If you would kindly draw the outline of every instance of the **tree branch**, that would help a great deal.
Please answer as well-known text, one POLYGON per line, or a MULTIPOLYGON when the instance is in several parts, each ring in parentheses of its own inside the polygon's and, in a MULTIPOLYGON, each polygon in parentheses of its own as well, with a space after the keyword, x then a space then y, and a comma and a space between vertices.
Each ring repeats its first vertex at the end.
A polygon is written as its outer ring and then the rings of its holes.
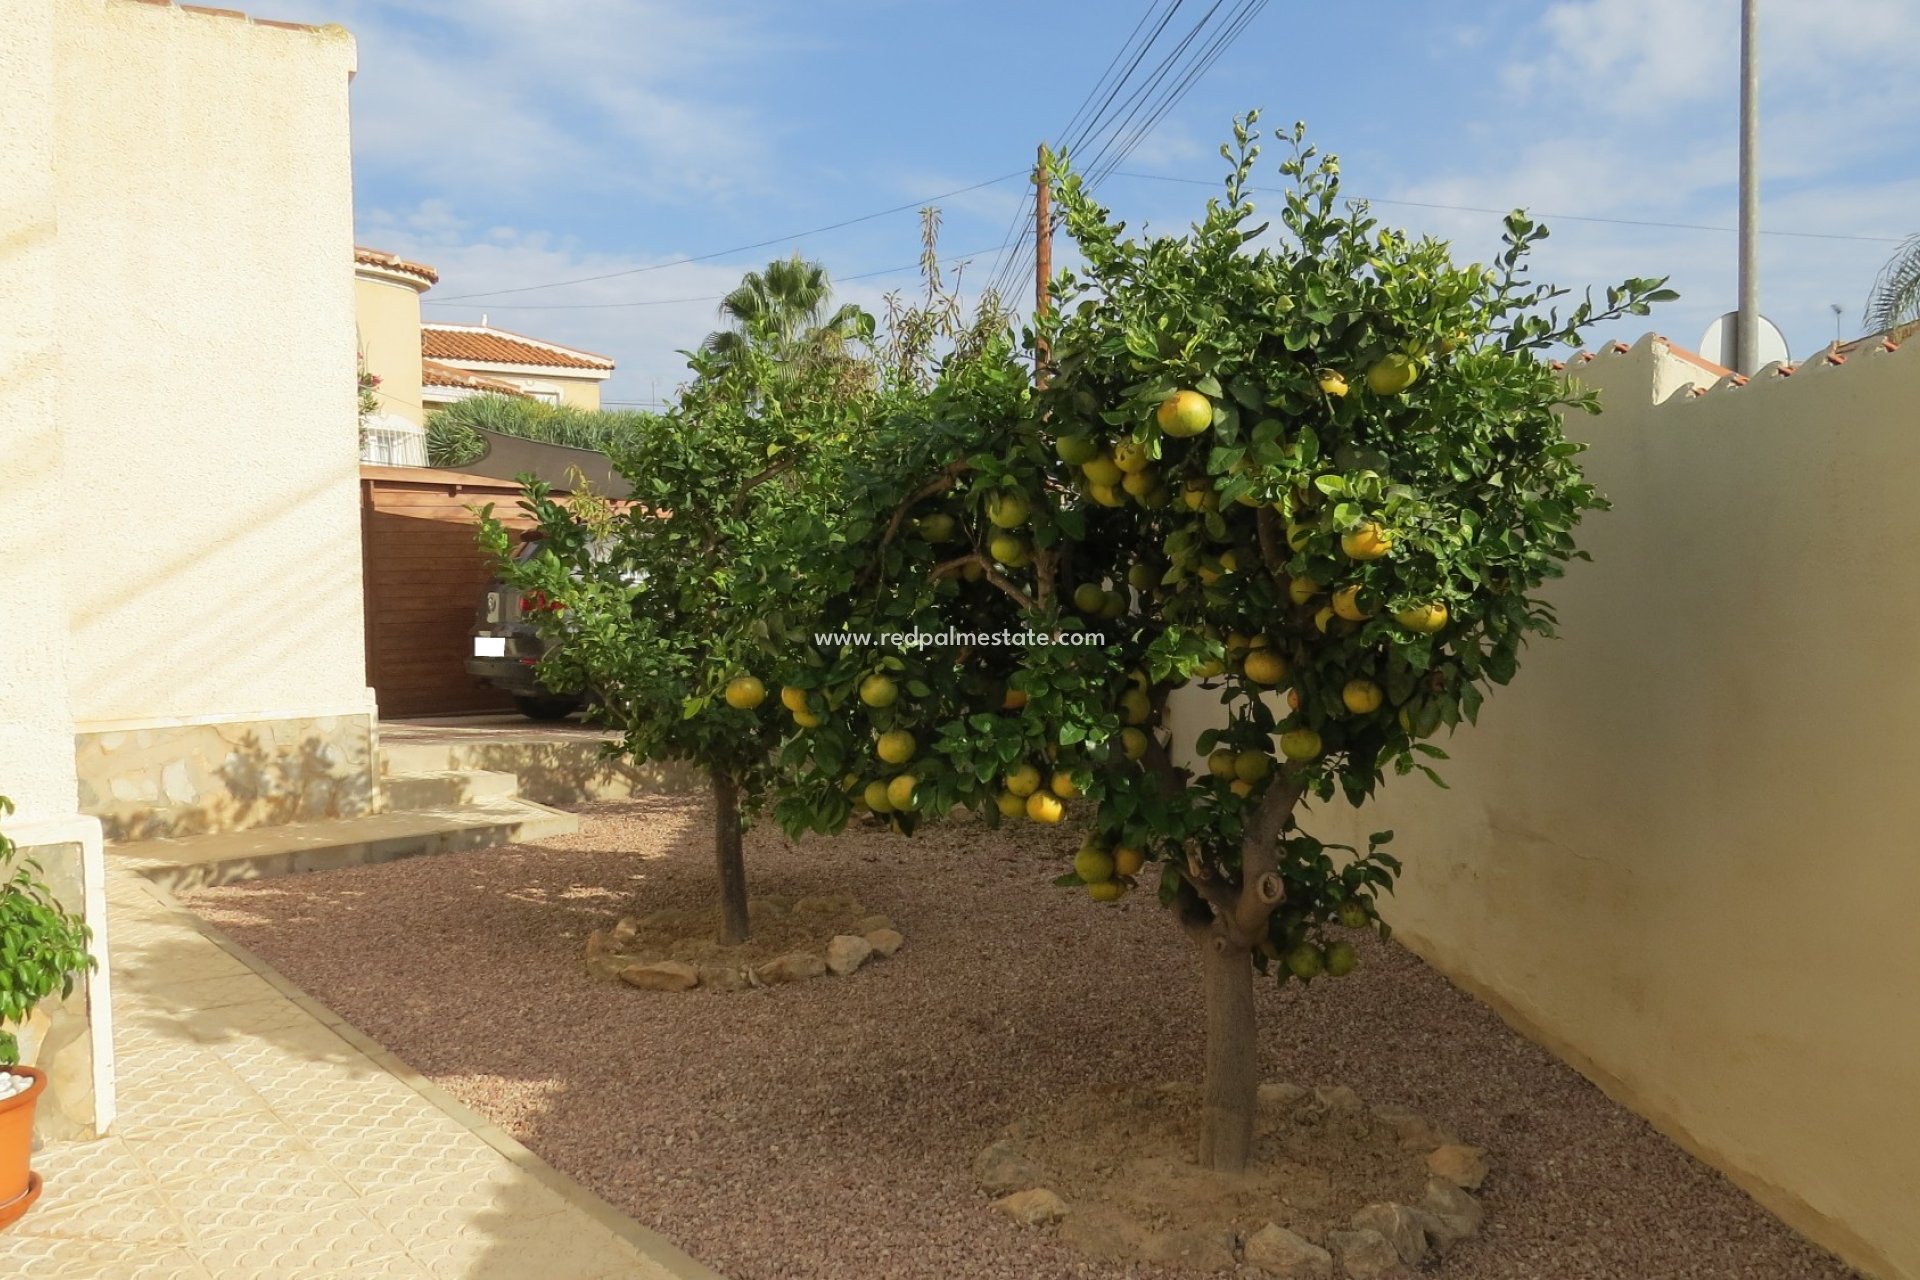
POLYGON ((1271 506, 1263 505, 1256 513, 1256 526, 1260 550, 1269 574, 1278 582, 1284 582, 1286 575, 1284 566, 1289 558, 1280 552, 1278 532, 1279 518, 1271 506))
POLYGON ((735 496, 732 507, 734 516, 740 515, 744 509, 748 497, 754 489, 791 469, 798 464, 800 454, 795 450, 790 450, 786 455, 747 480, 735 496))
POLYGON ((1033 599, 998 572, 987 558, 976 551, 947 561, 935 567, 930 576, 935 579, 948 576, 969 564, 978 564, 984 571, 985 580, 1005 593, 1029 613, 1037 608, 1033 599))
POLYGON ((1268 920, 1284 899, 1284 883, 1278 872, 1276 845, 1306 789, 1305 778, 1292 767, 1284 769, 1264 793, 1243 830, 1241 845, 1241 882, 1236 899, 1226 916, 1227 927, 1237 942, 1250 947, 1266 936, 1268 920))

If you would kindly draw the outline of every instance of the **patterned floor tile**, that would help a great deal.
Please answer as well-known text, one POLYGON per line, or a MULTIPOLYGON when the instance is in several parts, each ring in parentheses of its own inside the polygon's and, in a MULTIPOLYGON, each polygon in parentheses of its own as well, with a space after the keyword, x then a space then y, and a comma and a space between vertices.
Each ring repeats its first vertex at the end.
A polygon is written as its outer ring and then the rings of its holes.
POLYGON ((49 1185, 32 1211, 8 1230, 10 1234, 57 1237, 144 1244, 159 1247, 182 1247, 188 1242, 185 1229, 150 1184, 116 1194, 97 1194, 90 1188, 69 1186, 63 1195, 61 1186, 49 1185))
POLYGON ((420 1280, 430 1274, 403 1246, 350 1201, 305 1212, 262 1216, 224 1232, 210 1233, 197 1243, 194 1250, 207 1270, 216 1278, 240 1280, 339 1280, 343 1278, 404 1277, 420 1280))
POLYGON ((32 1156, 32 1167, 41 1174, 45 1184, 42 1205, 72 1195, 111 1196, 133 1191, 153 1192, 154 1186, 144 1167, 120 1137, 111 1137, 101 1140, 52 1143, 32 1156))
POLYGON ((140 992, 152 1006, 181 1011, 214 1008, 274 998, 278 993, 275 987, 251 972, 231 975, 167 983, 144 988, 140 992))
POLYGON ((0 1274, 39 1280, 210 1280, 209 1272, 185 1250, 144 1244, 26 1235, 10 1232, 0 1238, 0 1274))
POLYGON ((442 1280, 592 1280, 607 1273, 638 1278, 648 1274, 637 1252, 602 1226, 580 1217, 549 1216, 524 1221, 504 1213, 485 1213, 448 1232, 407 1240, 410 1252, 442 1280))

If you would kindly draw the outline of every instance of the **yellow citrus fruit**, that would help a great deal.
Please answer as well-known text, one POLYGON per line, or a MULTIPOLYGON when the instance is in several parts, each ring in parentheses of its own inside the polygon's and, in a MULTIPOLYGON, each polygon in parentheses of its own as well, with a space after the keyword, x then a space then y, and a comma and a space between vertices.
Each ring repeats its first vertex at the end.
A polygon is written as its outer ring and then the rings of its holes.
POLYGON ((1113 447, 1112 455, 1115 465, 1123 472, 1131 474, 1146 471, 1152 460, 1144 446, 1131 440, 1122 440, 1113 447))
POLYGON ((1120 737, 1123 753, 1128 760, 1138 760, 1145 754, 1148 746, 1148 738, 1144 731, 1133 727, 1129 727, 1122 730, 1120 737))
POLYGON ((1337 912, 1338 922, 1344 927, 1355 929, 1366 928, 1370 921, 1370 916, 1365 906, 1359 900, 1350 900, 1340 905, 1337 912))
POLYGON ((1008 710, 1017 710, 1026 706, 1030 696, 1023 690, 1009 688, 1003 697, 1002 708, 1008 710))
POLYGON ((1415 606, 1395 613, 1396 620, 1409 629, 1421 633, 1437 632, 1447 624, 1449 614, 1446 604, 1439 602, 1433 602, 1425 605, 1415 606))
POLYGON ((796 725, 805 728, 817 727, 823 723, 822 718, 806 710, 792 711, 792 717, 796 725))
POLYGON ((1201 433, 1212 425, 1213 405, 1205 395, 1193 390, 1180 390, 1169 396, 1157 407, 1156 418, 1159 426, 1166 434, 1177 437, 1190 437, 1201 433))
POLYGON ((862 794, 863 800, 873 812, 884 814, 894 812, 889 796, 889 788, 886 782, 876 780, 867 784, 862 794))
POLYGON ((1329 372, 1321 375, 1318 380, 1319 387, 1327 395, 1338 397, 1343 397, 1348 394, 1348 385, 1345 379, 1340 374, 1329 372))
POLYGON ((1285 527, 1286 542, 1291 549, 1297 552, 1305 550, 1308 542, 1312 536, 1314 531, 1312 526, 1302 524, 1289 520, 1285 527))
POLYGON ((1025 804, 1027 816, 1034 821, 1049 824, 1056 824, 1062 820, 1065 811, 1062 802, 1051 794, 1044 792, 1036 791, 1027 797, 1025 804))
POLYGON ((1419 377, 1419 367, 1410 357, 1402 353, 1391 353, 1373 365, 1367 371, 1367 381, 1370 390, 1379 395, 1396 395, 1408 389, 1419 377))
POLYGON ((943 543, 953 540, 957 526, 953 516, 943 512, 936 512, 921 518, 915 522, 916 529, 925 540, 934 543, 943 543))
POLYGON ((1142 498, 1159 484, 1159 475, 1151 470, 1128 472, 1123 479, 1120 486, 1123 491, 1137 499, 1142 498))
POLYGON ((1384 699, 1384 693, 1380 686, 1372 680, 1357 678, 1346 683, 1342 692, 1342 699, 1348 710, 1357 715, 1369 714, 1379 709, 1384 699))
POLYGON ((1115 620, 1127 613, 1130 603, 1129 597, 1121 592, 1107 592, 1098 614, 1102 620, 1115 620))
POLYGON ((1154 565, 1142 562, 1130 565, 1126 578, 1129 586, 1140 591, 1148 591, 1160 584, 1161 572, 1154 565))
POLYGON ((807 692, 797 687, 784 685, 780 692, 780 699, 784 707, 791 712, 799 713, 807 711, 807 692))
POLYGON ((1218 496, 1208 481, 1203 477, 1191 477, 1184 482, 1179 496, 1183 506, 1192 511, 1215 510, 1218 506, 1218 496))
POLYGON ((1309 943, 1302 943, 1286 954, 1285 961, 1287 968, 1293 975, 1302 979, 1311 979, 1320 975, 1324 971, 1325 959, 1319 948, 1309 943))
POLYGON ((1362 588, 1357 584, 1344 587, 1335 591, 1332 597, 1332 606, 1337 616, 1355 622, 1363 621, 1371 615, 1371 611, 1364 606, 1360 599, 1362 588))
POLYGON ((1002 790, 996 797, 996 807, 1003 818, 1013 819, 1023 817, 1025 813, 1025 804, 1023 799, 1009 791, 1002 790))
POLYGON ((1080 791, 1071 775, 1064 771, 1056 771, 1052 776, 1049 783, 1049 788, 1053 794, 1063 800, 1072 799, 1079 795, 1080 791))
POLYGON ((1350 942, 1338 941, 1328 947, 1325 956, 1325 971, 1330 976, 1336 977, 1345 976, 1353 972, 1359 965, 1359 954, 1350 942))
POLYGON ((1120 704, 1123 720, 1127 725, 1138 726, 1147 722, 1151 714, 1151 702, 1146 692, 1136 687, 1128 689, 1121 697, 1120 704))
POLYGON ((1015 796, 1023 799, 1033 794, 1038 790, 1041 779, 1038 769, 1030 764, 1022 764, 1003 778, 1006 790, 1015 796))
POLYGON ((880 735, 876 743, 876 752, 881 759, 887 763, 897 765, 905 763, 914 756, 917 746, 914 736, 906 730, 898 729, 888 731, 880 735))
POLYGON ((976 560, 970 559, 961 567, 960 574, 964 581, 976 583, 982 581, 985 576, 985 568, 976 560))
POLYGON ((1118 486, 1124 478, 1124 472, 1111 455, 1103 453, 1096 456, 1082 465, 1082 471, 1089 482, 1095 485, 1111 487, 1118 486))
POLYGON ((1233 769, 1235 774, 1239 779, 1249 782, 1256 782, 1270 774, 1272 760, 1265 752, 1249 750, 1238 754, 1234 760, 1233 769))
POLYGON ((1201 679, 1211 679, 1219 676, 1225 672, 1225 664, 1219 658, 1207 658, 1194 668, 1193 675, 1201 679))
POLYGON ((1023 567, 1029 560, 1029 551, 1024 540, 1010 533, 1003 533, 994 536, 989 543, 989 551, 993 559, 1011 568, 1023 567))
POLYGON ((1124 505, 1125 497, 1122 491, 1115 486, 1098 483, 1089 485, 1088 494, 1099 505, 1110 508, 1117 508, 1124 505))
POLYGON ((1024 495, 1013 491, 1003 491, 989 498, 986 508, 988 519, 995 526, 1002 529, 1014 529, 1027 522, 1030 514, 1029 504, 1024 495))
POLYGON ((1288 590, 1291 603, 1295 605, 1304 605, 1322 591, 1321 584, 1311 579, 1303 577, 1296 577, 1289 580, 1288 590))
POLYGON ((1088 896, 1094 901, 1104 903, 1117 901, 1125 895, 1126 887, 1118 882, 1110 881, 1087 885, 1088 896))
POLYGON ((1083 583, 1076 588, 1073 595, 1073 602, 1076 609, 1086 613, 1097 613, 1105 603, 1106 593, 1100 586, 1094 583, 1083 583))
POLYGON ((1073 865, 1075 872, 1085 884, 1097 884, 1111 879, 1115 871, 1115 861, 1112 855, 1096 847, 1084 847, 1076 854, 1073 865))
POLYGON ((1279 654, 1267 649, 1256 649, 1247 654, 1244 665, 1244 671, 1247 679, 1257 684, 1276 686, 1283 682, 1287 673, 1287 663, 1279 654))
POLYGON ((1393 540, 1391 533, 1375 521, 1368 521, 1358 528, 1343 535, 1341 541, 1343 551, 1352 559, 1366 561, 1379 559, 1389 554, 1392 548, 1393 540))
POLYGON ((1301 762, 1314 759, 1322 753, 1323 745, 1319 733, 1311 728, 1296 728, 1281 735, 1280 744, 1283 755, 1290 761, 1301 762))
POLYGON ((1253 783, 1243 779, 1235 778, 1229 785, 1229 790, 1235 795, 1243 799, 1250 797, 1254 789, 1253 783))
POLYGON ((729 681, 725 688, 724 698, 728 705, 736 709, 751 710, 759 706, 764 700, 766 693, 764 685, 758 678, 751 676, 738 676, 729 681))
POLYGON ((913 775, 903 774, 892 779, 887 785, 887 798, 896 811, 911 811, 915 806, 915 793, 917 786, 917 780, 913 775))
POLYGON ((899 691, 894 681, 884 675, 875 674, 864 678, 859 688, 859 696, 862 702, 871 707, 880 708, 891 706, 897 700, 899 691))
POLYGON ((1140 850, 1123 846, 1116 849, 1112 855, 1115 873, 1119 875, 1131 877, 1137 875, 1144 865, 1144 854, 1140 850))
POLYGON ((1216 777, 1224 779, 1235 777, 1236 753, 1229 748, 1219 748, 1210 753, 1207 760, 1209 772, 1216 777))
POLYGON ((1098 454, 1099 448, 1096 442, 1089 437, 1081 435, 1060 436, 1056 443, 1056 452, 1060 459, 1069 465, 1079 466, 1098 454))

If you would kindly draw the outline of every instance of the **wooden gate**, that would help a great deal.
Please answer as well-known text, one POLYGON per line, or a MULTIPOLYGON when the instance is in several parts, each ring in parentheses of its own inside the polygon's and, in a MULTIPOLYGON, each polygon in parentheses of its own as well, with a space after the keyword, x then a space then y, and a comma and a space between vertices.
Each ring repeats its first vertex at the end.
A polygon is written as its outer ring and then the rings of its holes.
POLYGON ((532 523, 518 510, 519 487, 511 482, 426 468, 361 465, 361 497, 367 675, 382 717, 426 716, 512 709, 512 698, 472 678, 463 667, 471 645, 469 633, 493 567, 476 543, 478 521, 474 509, 492 502, 496 514, 514 528, 532 523))

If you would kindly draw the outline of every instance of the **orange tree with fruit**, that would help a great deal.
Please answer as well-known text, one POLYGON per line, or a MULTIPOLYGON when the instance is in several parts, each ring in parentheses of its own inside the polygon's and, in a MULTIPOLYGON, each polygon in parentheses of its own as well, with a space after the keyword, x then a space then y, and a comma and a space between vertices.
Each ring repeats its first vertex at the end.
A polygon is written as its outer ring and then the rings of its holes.
POLYGON ((824 597, 801 569, 810 548, 833 542, 833 491, 849 459, 869 437, 859 426, 874 404, 877 386, 857 360, 786 360, 762 344, 740 343, 723 353, 690 353, 694 377, 671 409, 613 451, 612 460, 633 488, 630 502, 617 506, 588 494, 558 502, 547 484, 529 481, 522 506, 536 519, 541 535, 533 555, 516 561, 511 531, 488 515, 480 537, 512 584, 545 595, 556 607, 537 618, 550 645, 540 665, 541 683, 558 691, 585 690, 598 720, 622 731, 624 752, 639 761, 691 763, 707 774, 713 791, 722 942, 743 943, 750 929, 741 832, 766 793, 782 728, 770 713, 766 674, 794 636, 804 636, 824 597))
POLYGON ((807 574, 828 584, 827 636, 797 650, 782 693, 791 708, 776 813, 790 832, 836 830, 864 809, 904 832, 962 805, 992 824, 1085 821, 1086 837, 1062 881, 1106 902, 1143 887, 1176 916, 1200 951, 1206 1003, 1205 1166, 1242 1169, 1251 1145, 1256 1088, 1254 974, 1301 981, 1349 972, 1358 961, 1348 931, 1384 927, 1375 908, 1399 869, 1377 834, 1366 851, 1329 848, 1302 828, 1308 804, 1365 801, 1385 776, 1432 770, 1435 731, 1474 719, 1487 686, 1511 680, 1525 639, 1552 633, 1552 611, 1531 593, 1575 557, 1574 526, 1603 501, 1583 478, 1559 413, 1594 404, 1569 388, 1538 353, 1593 324, 1672 297, 1656 280, 1633 280, 1558 314, 1559 290, 1529 281, 1526 253, 1546 233, 1516 212, 1492 267, 1455 265, 1445 244, 1394 233, 1339 196, 1338 165, 1293 134, 1276 224, 1258 223, 1247 192, 1257 150, 1251 116, 1236 124, 1225 191, 1184 234, 1131 239, 1063 168, 1054 190, 1085 267, 1057 278, 1034 345, 1048 354, 1039 391, 1006 345, 949 364, 924 403, 878 427, 886 443, 845 481, 839 540, 813 550, 807 574), (1168 696, 1188 683, 1219 695, 1212 724, 1172 742, 1168 696))

